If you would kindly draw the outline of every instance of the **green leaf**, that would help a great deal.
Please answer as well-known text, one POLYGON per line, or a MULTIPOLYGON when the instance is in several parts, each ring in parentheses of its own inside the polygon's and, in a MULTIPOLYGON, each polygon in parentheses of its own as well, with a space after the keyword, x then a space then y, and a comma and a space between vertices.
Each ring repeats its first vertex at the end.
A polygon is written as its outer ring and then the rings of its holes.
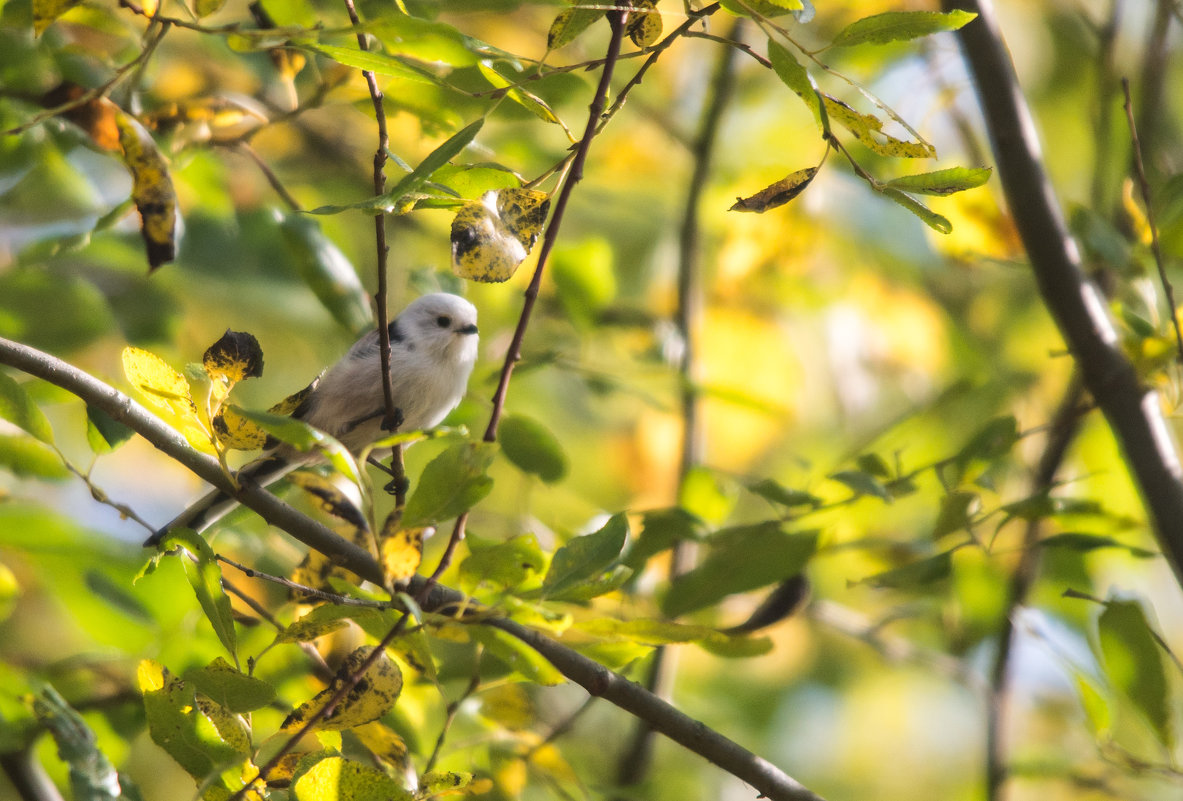
POLYGON ((458 516, 472 507, 492 491, 493 479, 486 474, 498 450, 496 443, 476 442, 461 442, 447 448, 426 465, 413 492, 408 499, 403 517, 403 526, 407 528, 421 527, 458 516))
MULTIPOLYGON (((861 113, 842 101, 823 93, 821 97, 829 120, 837 122, 855 135, 858 141, 873 152, 886 157, 899 158, 933 158, 936 153, 932 145, 922 141, 913 142, 899 139, 883 132, 883 121, 874 115, 861 113)), ((888 194, 881 184, 875 184, 874 189, 888 194)), ((898 190, 891 190, 899 194, 898 190)))
POLYGON ((65 466, 58 452, 34 438, 21 434, 0 434, 0 466, 21 477, 32 477, 51 480, 60 480, 68 478, 72 475, 65 466))
POLYGON ((545 564, 542 552, 534 535, 528 533, 515 536, 505 541, 485 540, 470 533, 465 539, 471 553, 460 564, 460 575, 473 586, 487 582, 506 588, 515 588, 533 576, 539 574, 545 564))
POLYGON ((977 14, 961 10, 955 10, 948 12, 912 11, 882 13, 855 21, 842 30, 833 40, 832 45, 838 47, 847 47, 866 43, 883 44, 895 41, 909 40, 940 32, 957 30, 976 18, 977 14))
POLYGON ((885 186, 907 192, 938 196, 945 196, 984 185, 989 179, 992 172, 992 168, 974 168, 954 167, 936 171, 901 177, 888 181, 885 186))
POLYGON ((410 65, 399 58, 375 51, 363 51, 356 48, 336 46, 325 44, 305 45, 305 49, 321 54, 343 65, 374 73, 417 82, 431 84, 437 83, 435 77, 425 69, 410 65))
POLYGON ((559 601, 575 603, 585 603, 603 595, 617 591, 631 580, 634 571, 630 568, 619 564, 613 566, 604 574, 570 583, 555 591, 542 590, 546 599, 552 601, 559 601))
POLYGON ((618 513, 610 518, 601 529, 593 533, 573 538, 556 551, 543 582, 542 597, 556 597, 585 581, 596 577, 616 561, 624 547, 628 532, 628 523, 624 513, 618 513))
POLYGON ((872 496, 888 502, 892 501, 892 495, 884 485, 874 476, 869 473, 858 470, 847 470, 831 474, 829 478, 845 485, 858 496, 872 496))
POLYGON ((92 450, 97 454, 104 454, 112 451, 132 437, 135 433, 133 429, 115 420, 102 410, 87 404, 87 440, 92 450))
POLYGON ((1116 548, 1125 550, 1131 555, 1138 558, 1154 558, 1160 556, 1158 552, 1130 545, 1112 537, 1078 532, 1063 532, 1039 540, 1036 545, 1043 548, 1064 548, 1080 552, 1087 552, 1099 549, 1116 548))
POLYGON ((494 88, 506 90, 506 96, 545 122, 561 125, 560 120, 553 110, 540 98, 519 86, 515 86, 512 82, 494 69, 491 62, 487 60, 483 60, 478 63, 478 69, 494 88))
POLYGON ((948 578, 952 571, 951 550, 867 577, 853 584, 866 584, 876 588, 913 589, 948 578))
POLYGON ((771 478, 764 478, 747 485, 748 490, 773 503, 790 508, 805 506, 816 508, 822 504, 822 500, 808 492, 785 487, 771 478))
POLYGON ((33 26, 35 35, 38 36, 59 17, 81 2, 83 0, 34 0, 32 4, 33 12, 33 26))
POLYGON ((275 689, 271 684, 240 672, 221 657, 218 657, 206 667, 190 669, 183 674, 184 680, 194 685, 196 689, 233 713, 246 712, 262 708, 271 702, 275 697, 275 689))
POLYGON ((373 318, 368 294, 362 285, 355 268, 348 258, 324 233, 318 221, 306 215, 284 213, 276 210, 276 214, 289 262, 337 322, 351 334, 356 334, 372 326, 373 318))
POLYGON ((499 629, 483 625, 472 625, 465 627, 473 639, 483 644, 489 653, 507 667, 529 681, 543 685, 555 685, 563 683, 566 679, 560 671, 534 649, 519 639, 499 629))
POLYGON ((36 406, 20 384, 6 374, 0 372, 0 418, 17 426, 45 444, 53 445, 54 439, 52 427, 43 412, 36 406))
POLYGON ((44 685, 35 695, 32 706, 36 718, 51 734, 57 746, 59 758, 67 764, 72 797, 78 801, 114 801, 118 799, 140 799, 139 790, 124 776, 120 776, 107 756, 98 748, 96 735, 86 722, 52 686, 44 685))
POLYGON ((829 122, 825 107, 821 99, 811 76, 790 51, 769 37, 768 44, 768 57, 773 70, 783 83, 803 101, 814 117, 819 130, 824 133, 829 130, 829 122))
POLYGON ((1074 678, 1079 693, 1087 724, 1094 737, 1103 738, 1109 734, 1112 726, 1112 715, 1105 696, 1095 687, 1091 679, 1080 673, 1075 673, 1074 678))
POLYGON ((706 468, 696 466, 686 473, 679 490, 679 506, 696 516, 710 523, 719 524, 731 513, 736 501, 735 492, 727 485, 723 483, 715 472, 706 468))
POLYGON ((970 524, 972 516, 980 506, 980 498, 977 493, 963 490, 958 490, 948 494, 941 499, 941 505, 932 535, 933 539, 938 539, 952 533, 965 529, 970 524))
POLYGON ((709 551, 699 566, 674 581, 661 603, 662 612, 669 617, 676 617, 711 605, 731 594, 748 591, 781 581, 800 572, 816 550, 817 532, 788 533, 782 529, 779 520, 721 530, 711 538, 709 551))
POLYGON ((1168 749, 1174 749, 1171 700, 1168 691, 1164 654, 1141 605, 1137 601, 1108 601, 1098 621, 1098 641, 1107 676, 1111 684, 1127 696, 1151 725, 1163 746, 1168 749))
POLYGON ((557 438, 544 426, 534 419, 518 415, 509 415, 502 420, 498 439, 507 458, 523 471, 537 476, 547 483, 554 483, 565 477, 569 467, 567 458, 557 438))
POLYGON ((926 206, 907 194, 891 187, 882 187, 877 190, 909 211, 931 228, 942 234, 948 234, 952 232, 952 223, 945 217, 934 212, 926 206))
POLYGON ((196 533, 189 529, 179 528, 169 531, 161 545, 161 550, 169 550, 180 545, 196 559, 191 559, 182 554, 180 558, 187 577, 196 594, 199 604, 222 644, 232 655, 236 655, 236 631, 230 601, 223 589, 220 567, 210 546, 196 533))
POLYGON ((640 570, 651 557, 671 547, 677 542, 702 540, 706 532, 706 524, 702 519, 685 509, 676 507, 646 512, 643 517, 641 533, 631 544, 621 562, 634 570, 640 570))

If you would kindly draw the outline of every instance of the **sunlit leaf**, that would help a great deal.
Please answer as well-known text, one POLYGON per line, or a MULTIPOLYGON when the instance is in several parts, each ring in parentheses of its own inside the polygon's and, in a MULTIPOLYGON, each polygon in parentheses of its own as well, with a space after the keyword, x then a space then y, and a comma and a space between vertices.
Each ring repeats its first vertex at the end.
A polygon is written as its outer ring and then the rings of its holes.
POLYGON ((309 50, 323 55, 343 65, 372 73, 425 83, 434 84, 436 81, 433 75, 420 67, 414 66, 397 57, 374 51, 365 51, 352 47, 337 46, 326 44, 304 45, 309 50))
POLYGON ((489 60, 482 60, 478 65, 478 69, 490 84, 496 88, 506 90, 505 95, 543 121, 554 124, 561 124, 560 120, 551 107, 536 95, 515 84, 497 71, 489 60))
POLYGON ((731 513, 736 501, 736 493, 715 472, 703 467, 697 466, 687 472, 679 489, 679 506, 701 519, 714 524, 720 523, 731 513))
POLYGON ((304 452, 316 449, 323 451, 335 469, 351 481, 358 482, 360 475, 355 458, 334 438, 303 421, 270 413, 244 409, 229 404, 227 408, 255 423, 271 436, 304 452))
POLYGON ((533 419, 518 415, 508 415, 501 421, 498 439, 507 458, 523 471, 537 476, 547 483, 554 483, 564 478, 568 470, 568 460, 558 440, 545 426, 533 419))
POLYGON ((829 123, 826 111, 812 78, 807 71, 797 60, 791 52, 770 38, 768 42, 768 57, 774 71, 784 84, 800 97, 813 115, 820 131, 828 131, 829 123))
POLYGON ((223 657, 217 657, 214 661, 204 667, 190 669, 184 673, 183 678, 203 694, 231 712, 240 713, 262 708, 271 702, 275 696, 275 689, 270 683, 245 674, 233 667, 223 657))
POLYGON ((837 34, 832 41, 834 46, 844 47, 867 43, 880 44, 917 38, 939 32, 954 31, 976 18, 977 14, 961 10, 946 12, 916 11, 887 12, 856 20, 837 34))
POLYGON ((791 201, 806 189, 816 174, 818 167, 811 167, 794 172, 763 189, 755 194, 745 198, 739 198, 728 210, 760 213, 783 205, 791 201))
POLYGON ((464 278, 484 282, 501 282, 509 279, 528 255, 542 229, 549 207, 549 196, 545 193, 522 188, 487 191, 480 201, 468 202, 457 211, 451 227, 452 263, 454 272, 464 278))
POLYGON ((258 341, 253 335, 247 332, 237 332, 228 330, 204 352, 202 362, 206 372, 215 386, 220 384, 225 388, 219 394, 218 403, 235 383, 249 378, 261 376, 263 372, 263 353, 258 341))
POLYGON ((124 160, 133 177, 132 197, 142 220, 141 232, 145 242, 150 271, 173 260, 176 252, 175 232, 177 219, 177 203, 168 165, 148 131, 130 115, 120 112, 116 116, 124 160))
POLYGON ((129 346, 122 351, 122 362, 125 376, 131 385, 140 392, 150 405, 176 416, 182 423, 200 429, 200 421, 188 381, 159 357, 147 351, 129 346))
POLYGON ((408 747, 403 738, 387 726, 378 721, 374 721, 352 729, 352 734, 358 738, 375 757, 394 768, 404 770, 407 766, 408 747))
POLYGON ((1112 725, 1112 714, 1107 701, 1103 694, 1095 687, 1091 679, 1079 673, 1075 673, 1074 678, 1085 715, 1085 719, 1094 737, 1104 737, 1110 732, 1112 725))
POLYGON ((801 572, 816 549, 817 531, 790 533, 783 530, 778 520, 721 530, 710 538, 708 552, 699 565, 673 582, 661 603, 662 610, 668 617, 676 617, 709 606, 734 593, 744 592, 782 581, 801 572))
POLYGON ((231 405, 223 405, 215 414, 211 424, 215 436, 222 447, 231 450, 251 450, 263 448, 269 443, 268 434, 257 423, 241 415, 231 405))
POLYGON ((885 186, 903 191, 928 195, 943 196, 949 195, 983 185, 988 181, 992 171, 992 168, 974 168, 954 167, 936 171, 901 177, 888 181, 885 186))
POLYGON ((902 140, 883 132, 883 121, 873 115, 859 112, 840 100, 823 93, 821 97, 829 120, 837 122, 851 132, 860 143, 877 154, 888 157, 907 158, 931 158, 936 156, 935 148, 926 142, 913 142, 902 140))
POLYGON ((168 550, 180 546, 195 558, 191 559, 184 555, 180 557, 187 577, 196 594, 199 604, 222 644, 232 655, 236 654, 237 640, 233 614, 228 596, 223 589, 221 569, 210 546, 196 532, 183 528, 175 528, 170 530, 161 543, 160 550, 168 550))
POLYGON ((373 767, 336 755, 328 755, 318 758, 310 765, 301 765, 292 781, 291 791, 294 801, 411 801, 413 795, 385 773, 373 767))
POLYGON ((557 15, 549 29, 547 39, 547 49, 552 50, 560 48, 568 44, 605 14, 605 9, 598 7, 587 7, 577 0, 572 7, 564 10, 557 15))
POLYGON ((401 514, 396 510, 388 516, 379 537, 380 560, 385 578, 389 584, 399 585, 407 582, 416 574, 422 559, 424 535, 428 529, 420 528, 407 528, 400 525, 401 514))
POLYGON ((963 490, 957 490, 942 497, 939 511, 932 535, 935 540, 947 535, 968 528, 973 516, 980 509, 981 503, 979 493, 963 490))
MULTIPOLYGON (((345 693, 339 703, 315 724, 318 729, 332 731, 347 729, 378 719, 394 706, 403 687, 402 673, 397 664, 383 651, 366 670, 361 680, 345 693)), ((333 698, 361 668, 375 647, 363 646, 353 651, 342 663, 329 686, 293 711, 283 722, 282 729, 289 732, 300 728, 331 702, 333 698)))
POLYGON ((480 642, 487 649, 488 653, 523 678, 534 683, 544 685, 556 685, 565 682, 563 674, 535 650, 521 640, 499 629, 484 625, 466 626, 473 639, 480 642))
POLYGON ((49 446, 34 438, 21 434, 0 434, 0 466, 21 477, 33 477, 50 480, 59 480, 67 478, 72 475, 65 466, 60 455, 49 446))
POLYGON ((35 437, 42 442, 52 445, 54 441, 53 430, 45 415, 26 393, 23 387, 7 374, 0 373, 0 418, 17 426, 35 437))
POLYGON ((555 553, 543 582, 542 592, 545 597, 558 596, 581 582, 595 577, 615 562, 623 549, 628 535, 628 520, 622 513, 613 516, 596 532, 571 539, 555 553))
POLYGON ((829 478, 845 485, 857 496, 872 496, 888 502, 892 501, 892 495, 879 479, 869 473, 859 470, 845 470, 831 474, 829 478))
POLYGON ((426 466, 407 502, 403 517, 403 526, 420 527, 455 517, 473 506, 491 491, 494 480, 486 474, 498 449, 497 444, 481 442, 460 442, 443 451, 426 466))
POLYGON ((1174 729, 1164 655, 1141 605, 1135 601, 1112 600, 1105 604, 1105 609, 1098 620, 1098 639, 1107 677, 1112 684, 1129 698, 1152 726, 1162 745, 1169 750, 1174 747, 1174 729))

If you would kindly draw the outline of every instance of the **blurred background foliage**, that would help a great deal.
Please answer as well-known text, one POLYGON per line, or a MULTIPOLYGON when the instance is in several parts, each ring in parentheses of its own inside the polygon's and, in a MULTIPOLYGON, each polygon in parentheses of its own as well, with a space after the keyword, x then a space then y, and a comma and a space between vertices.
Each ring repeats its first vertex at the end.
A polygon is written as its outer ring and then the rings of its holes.
MULTIPOLYGON (((788 531, 818 531, 809 607, 764 632, 773 645, 764 655, 733 660, 681 645, 674 703, 778 765, 826 798, 984 798, 989 670, 1008 614, 1016 626, 1007 738, 1011 799, 1177 797, 1178 669, 1161 652, 1103 636, 1102 605, 1063 592, 1137 600, 1168 647, 1183 646, 1183 605, 1104 420, 1080 400, 1080 428, 1048 501, 1031 478, 1073 368, 1028 269, 996 184, 925 202, 954 225, 944 236, 867 187, 836 153, 796 201, 761 215, 726 211, 735 200, 822 159, 826 147, 806 106, 756 60, 740 55, 701 199, 702 308, 694 338, 703 410, 701 467, 681 480, 682 425, 675 311, 679 244, 697 131, 722 43, 688 36, 666 51, 594 142, 584 180, 575 191, 506 407, 552 432, 566 457, 566 475, 549 484, 498 457, 494 492, 472 512, 469 534, 496 542, 530 532, 546 552, 628 510, 634 536, 658 529, 644 513, 681 506, 712 529, 782 517, 788 531), (1041 525, 1041 571, 1026 606, 1008 609, 1008 585, 1031 520, 1041 525), (776 502, 790 488, 802 506, 776 502)), ((300 216, 293 210, 354 203, 372 195, 373 111, 360 72, 304 50, 264 50, 246 4, 232 0, 199 21, 217 32, 173 27, 109 97, 150 126, 171 170, 181 219, 176 261, 149 274, 126 167, 60 116, 29 124, 61 82, 97 87, 144 51, 145 18, 111 2, 77 4, 35 37, 30 0, 4 0, 0 8, 0 169, 0 335, 47 350, 124 389, 119 351, 130 342, 183 367, 229 328, 255 333, 265 350, 266 374, 236 389, 239 404, 262 409, 303 385, 370 324, 363 304, 335 312, 319 300, 301 263, 351 265, 367 290, 375 288, 373 221, 363 212, 300 216)), ((174 559, 136 583, 144 531, 92 496, 51 451, 6 425, 0 438, 0 750, 14 750, 35 724, 20 696, 46 680, 83 714, 107 757, 151 798, 187 797, 191 781, 147 736, 134 673, 145 656, 181 673, 222 653, 174 559)), ((998 2, 1005 34, 1045 143, 1047 164, 1091 268, 1104 278, 1131 355, 1174 410, 1180 396, 1168 314, 1150 260, 1145 211, 1130 178, 1130 147, 1117 78, 1130 77, 1171 277, 1183 252, 1177 3, 998 2)), ((476 62, 488 53, 505 76, 545 55, 547 31, 563 5, 495 0, 407 1, 408 12, 433 24, 373 31, 423 63, 450 65, 448 88, 382 75, 393 155, 413 166, 461 127, 488 113, 485 128, 456 163, 496 162, 531 180, 564 158, 571 139, 521 106, 493 98, 476 62)), ((583 704, 577 688, 519 685, 504 679, 487 683, 454 722, 440 764, 494 778, 489 797, 608 797, 632 721, 617 709, 597 704, 527 763, 512 758, 583 704)), ((912 42, 826 50, 819 58, 884 100, 936 147, 940 159, 921 168, 847 144, 861 165, 881 179, 948 166, 990 166, 989 148, 954 38, 946 33, 912 42)), ((533 259, 505 285, 464 284, 448 272, 450 211, 424 208, 389 220, 394 311, 422 290, 463 291, 481 310, 481 358, 454 422, 482 431, 533 259)), ((138 439, 96 458, 88 448, 83 405, 44 383, 21 381, 52 421, 62 453, 109 496, 159 524, 200 491, 198 480, 138 439)), ((471 652, 440 657, 440 684, 404 693, 393 723, 421 763, 472 671, 471 652)), ((751 790, 668 741, 658 741, 655 769, 626 798, 747 798, 751 790)), ((282 574, 299 560, 302 548, 244 513, 216 536, 215 547, 261 569, 282 574)), ((849 22, 883 11, 930 9, 925 2, 816 2, 812 21, 779 20, 805 49, 822 48, 849 22)), ((528 84, 573 132, 581 130, 598 71, 574 68, 528 84)), ((662 553, 632 585, 574 616, 659 617, 666 564, 662 553)), ((329 0, 263 0, 275 25, 348 29, 344 4, 329 0)), ((259 668, 290 708, 318 687, 295 651, 268 655, 259 668)), ((550 67, 602 58, 609 31, 602 21, 545 60, 550 67)), ((739 593, 684 619, 718 627, 743 622, 763 593, 739 593)), ((757 24, 720 11, 705 30, 764 49, 757 24)), ((853 86, 810 65, 820 88, 865 111, 875 111, 853 86)), ((240 653, 257 655, 274 637, 266 625, 242 626, 240 653)), ((38 738, 36 756, 61 785, 67 780, 52 739, 38 738)), ((289 621, 281 592, 233 578, 289 621)), ((427 442, 408 452, 411 481, 443 446, 427 442)), ((393 3, 360 2, 363 19, 395 20, 393 3)), ((660 2, 667 33, 686 18, 680 2, 660 2)), ((643 62, 627 46, 616 88, 643 62)), ((192 20, 182 3, 164 2, 161 13, 192 20)), ((348 46, 349 32, 319 40, 348 46)))

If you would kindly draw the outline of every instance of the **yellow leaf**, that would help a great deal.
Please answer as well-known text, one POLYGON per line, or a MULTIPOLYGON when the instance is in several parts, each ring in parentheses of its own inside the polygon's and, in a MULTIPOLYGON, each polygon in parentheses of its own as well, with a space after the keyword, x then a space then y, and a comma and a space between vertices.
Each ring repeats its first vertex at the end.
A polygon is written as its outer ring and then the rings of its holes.
POLYGON ((236 332, 228 329, 221 338, 210 346, 203 354, 203 365, 210 378, 231 385, 248 378, 261 376, 263 372, 263 354, 259 342, 252 334, 245 332, 236 332))
MULTIPOLYGON (((364 675, 317 724, 316 728, 333 731, 353 728, 378 719, 393 707, 402 689, 403 681, 400 668, 384 651, 366 671, 364 675)), ((339 691, 360 668, 374 650, 375 646, 364 646, 357 649, 346 658, 328 687, 292 712, 284 721, 282 727, 283 731, 291 731, 301 727, 329 703, 339 691)))
POLYGON ((817 171, 818 167, 811 167, 794 172, 753 195, 746 198, 739 198, 729 211, 744 211, 760 213, 785 204, 792 200, 805 190, 814 177, 817 171))
POLYGON ((381 552, 381 560, 387 581, 391 584, 401 584, 410 580, 416 573, 421 562, 425 527, 405 529, 400 526, 401 515, 398 509, 388 516, 379 540, 381 552))
POLYGON ((837 122, 854 134, 858 141, 872 151, 883 156, 909 158, 932 158, 936 156, 935 148, 927 142, 911 142, 899 139, 889 135, 882 130, 883 122, 873 115, 860 113, 845 103, 823 93, 821 96, 827 113, 830 119, 837 122))
POLYGON ((137 668, 137 684, 142 694, 161 690, 165 685, 165 669, 162 664, 151 659, 142 659, 137 668))
POLYGON ((502 282, 510 278, 529 253, 542 229, 549 207, 549 197, 546 193, 522 188, 509 188, 486 192, 480 201, 465 203, 453 219, 451 235, 454 273, 464 278, 484 282, 502 282))
POLYGON ((188 381, 159 357, 147 351, 129 346, 122 352, 122 362, 125 375, 131 385, 136 388, 150 405, 172 417, 180 430, 194 447, 208 451, 210 447, 209 438, 202 425, 197 408, 192 398, 188 381))
POLYGON ((372 767, 332 754, 318 761, 296 779, 292 785, 292 794, 295 801, 409 801, 412 795, 384 773, 372 767))
POLYGON ((505 684, 493 688, 481 694, 481 715, 511 731, 522 731, 528 729, 535 721, 535 709, 532 699, 521 684, 505 684))
POLYGON ((175 258, 176 197, 167 164, 148 131, 130 115, 119 111, 115 118, 125 162, 133 177, 132 197, 141 216, 142 223, 141 232, 145 241, 150 271, 175 258))

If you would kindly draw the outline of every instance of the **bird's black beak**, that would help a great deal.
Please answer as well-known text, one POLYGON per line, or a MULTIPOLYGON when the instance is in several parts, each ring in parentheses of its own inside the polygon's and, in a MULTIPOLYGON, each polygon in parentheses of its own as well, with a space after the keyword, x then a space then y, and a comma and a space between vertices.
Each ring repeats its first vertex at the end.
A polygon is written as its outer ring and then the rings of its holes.
POLYGON ((474 324, 470 324, 457 329, 457 333, 462 334, 469 335, 478 333, 478 327, 474 324))

